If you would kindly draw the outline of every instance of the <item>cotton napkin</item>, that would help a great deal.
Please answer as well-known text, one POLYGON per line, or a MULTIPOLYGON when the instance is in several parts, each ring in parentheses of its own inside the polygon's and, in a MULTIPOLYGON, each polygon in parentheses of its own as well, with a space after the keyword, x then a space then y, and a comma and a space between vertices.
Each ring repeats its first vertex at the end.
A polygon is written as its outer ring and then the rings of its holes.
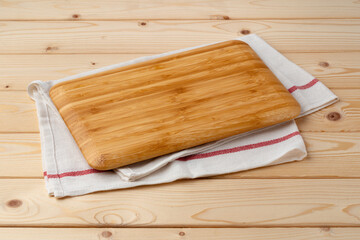
MULTIPOLYGON (((254 131, 233 136, 225 139, 169 154, 163 156, 110 171, 99 171, 91 168, 87 163, 71 134, 49 96, 49 89, 57 83, 148 60, 204 46, 205 45, 194 47, 136 59, 53 81, 34 81, 28 87, 28 92, 31 98, 35 100, 36 105, 40 131, 44 176, 48 193, 54 197, 75 196, 100 191, 127 188, 171 182, 179 179, 204 177, 240 171, 294 161, 302 160, 307 154, 305 145, 295 122, 291 121, 254 131)), ((301 116, 309 114, 333 103, 339 99, 331 91, 318 80, 298 66, 287 59, 255 34, 235 39, 246 42, 253 49, 293 96, 301 105, 301 116)))

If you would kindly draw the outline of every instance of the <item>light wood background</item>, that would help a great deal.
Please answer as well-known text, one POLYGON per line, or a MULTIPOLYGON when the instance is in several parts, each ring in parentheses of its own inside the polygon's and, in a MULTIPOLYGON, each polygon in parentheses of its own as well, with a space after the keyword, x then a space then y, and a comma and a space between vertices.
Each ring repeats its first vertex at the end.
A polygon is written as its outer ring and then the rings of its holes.
POLYGON ((0 0, 0 239, 217 239, 339 239, 343 240, 360 239, 360 19, 360 5, 358 1, 348 0, 264 0, 260 1, 244 0, 174 0, 104 1, 86 0, 50 1, 0 0), (28 83, 36 79, 51 80, 145 55, 153 54, 241 36, 250 33, 257 33, 287 57, 317 77, 335 92, 340 98, 340 102, 297 121, 310 154, 304 161, 204 179, 179 181, 175 183, 124 190, 98 193, 58 200, 47 196, 42 176, 40 143, 34 103, 30 100, 25 91, 28 83), (340 119, 329 120, 329 114, 340 113, 340 119))

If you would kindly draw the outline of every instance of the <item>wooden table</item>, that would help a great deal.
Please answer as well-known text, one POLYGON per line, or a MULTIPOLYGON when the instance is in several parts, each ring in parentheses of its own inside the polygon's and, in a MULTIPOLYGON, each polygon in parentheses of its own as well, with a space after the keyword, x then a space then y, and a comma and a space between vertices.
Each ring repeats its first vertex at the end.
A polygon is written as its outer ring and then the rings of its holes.
POLYGON ((360 4, 352 0, 296 0, 292 1, 276 0, 271 1, 229 0, 130 1, 58 0, 50 1, 0 0, 0 239, 231 239, 360 239, 360 32, 360 4), (34 103, 27 96, 26 85, 33 80, 51 80, 141 56, 233 38, 251 33, 257 33, 286 56, 320 79, 339 96, 342 101, 297 121, 308 148, 309 155, 304 161, 205 179, 185 180, 163 185, 91 194, 79 197, 56 199, 47 195, 42 174, 39 133, 34 103))

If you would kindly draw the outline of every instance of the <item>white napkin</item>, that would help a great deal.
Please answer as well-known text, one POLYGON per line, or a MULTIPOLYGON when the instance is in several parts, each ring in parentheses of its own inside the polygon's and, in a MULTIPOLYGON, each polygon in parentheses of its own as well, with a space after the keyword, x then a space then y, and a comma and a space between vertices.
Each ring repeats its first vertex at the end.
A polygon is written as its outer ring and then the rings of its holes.
MULTIPOLYGON (((36 104, 40 130, 44 176, 49 194, 58 197, 81 195, 92 192, 171 182, 183 178, 194 178, 228 173, 304 159, 307 154, 303 140, 294 121, 291 121, 266 128, 234 136, 218 141, 166 155, 150 160, 134 164, 111 171, 100 171, 93 169, 88 165, 48 94, 51 87, 58 83, 119 67, 191 49, 189 48, 137 59, 57 80, 44 82, 40 81, 33 81, 28 88, 29 95, 35 100, 36 104)), ((301 105, 301 117, 338 101, 337 97, 319 81, 308 73, 287 59, 256 35, 253 34, 236 39, 248 43, 301 105)))

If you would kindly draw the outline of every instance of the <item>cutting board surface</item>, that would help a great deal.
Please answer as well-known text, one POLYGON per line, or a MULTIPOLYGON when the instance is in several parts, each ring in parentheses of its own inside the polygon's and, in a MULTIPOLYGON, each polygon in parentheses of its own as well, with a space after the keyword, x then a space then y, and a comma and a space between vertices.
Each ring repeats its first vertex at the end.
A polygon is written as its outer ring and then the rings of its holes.
POLYGON ((191 50, 115 69, 57 84, 50 89, 50 96, 55 104, 90 166, 100 170, 108 170, 220 139, 237 134, 283 122, 295 118, 300 112, 300 106, 249 46, 241 41, 233 40, 191 50))

